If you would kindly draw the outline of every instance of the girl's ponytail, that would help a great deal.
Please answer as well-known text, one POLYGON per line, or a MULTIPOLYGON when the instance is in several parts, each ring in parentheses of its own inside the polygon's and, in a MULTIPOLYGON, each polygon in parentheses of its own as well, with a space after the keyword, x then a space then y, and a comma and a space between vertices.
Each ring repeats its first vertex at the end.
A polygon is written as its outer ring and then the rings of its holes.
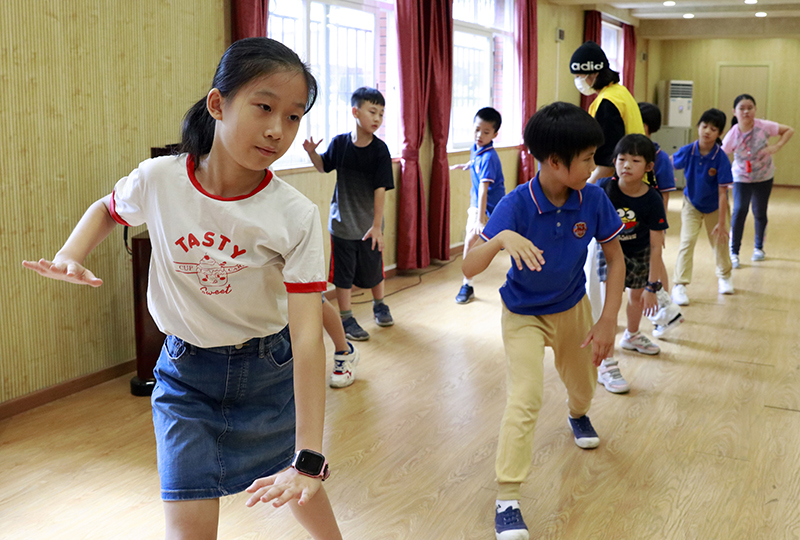
POLYGON ((206 107, 206 97, 203 97, 187 111, 182 122, 180 152, 190 154, 194 160, 195 164, 199 163, 199 157, 210 152, 214 138, 215 124, 214 118, 211 116, 206 107))

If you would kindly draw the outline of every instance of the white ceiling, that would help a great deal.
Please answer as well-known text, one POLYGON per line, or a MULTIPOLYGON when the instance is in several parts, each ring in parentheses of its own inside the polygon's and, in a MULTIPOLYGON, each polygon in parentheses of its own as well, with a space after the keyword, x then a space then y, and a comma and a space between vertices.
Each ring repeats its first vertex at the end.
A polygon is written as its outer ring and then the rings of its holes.
MULTIPOLYGON (((693 14, 695 19, 728 19, 732 18, 755 19, 755 12, 765 12, 768 18, 800 17, 800 0, 760 0, 755 4, 745 4, 743 0, 675 0, 675 5, 670 7, 664 6, 662 0, 624 0, 618 1, 601 2, 619 9, 628 10, 632 16, 641 19, 681 19, 687 13, 693 14)), ((564 5, 586 5, 586 0, 549 0, 553 3, 564 5)))

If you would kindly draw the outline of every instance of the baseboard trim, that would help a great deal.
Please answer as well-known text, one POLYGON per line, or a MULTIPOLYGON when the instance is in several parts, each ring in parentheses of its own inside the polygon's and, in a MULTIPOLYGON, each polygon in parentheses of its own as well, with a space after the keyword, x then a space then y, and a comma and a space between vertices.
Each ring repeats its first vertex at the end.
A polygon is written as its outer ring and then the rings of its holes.
POLYGON ((0 403, 0 420, 11 417, 49 403, 124 375, 136 371, 136 360, 130 360, 120 364, 55 385, 5 402, 0 403))

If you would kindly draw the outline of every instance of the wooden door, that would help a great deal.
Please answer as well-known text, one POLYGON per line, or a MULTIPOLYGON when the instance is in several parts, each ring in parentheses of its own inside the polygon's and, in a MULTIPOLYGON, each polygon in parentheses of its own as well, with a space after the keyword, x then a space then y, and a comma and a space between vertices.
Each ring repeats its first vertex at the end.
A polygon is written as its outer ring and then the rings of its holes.
POLYGON ((716 107, 723 111, 728 117, 728 126, 730 126, 730 120, 733 114, 733 101, 739 94, 749 94, 755 98, 757 105, 756 116, 761 119, 768 118, 770 68, 769 64, 749 65, 720 65, 716 107))

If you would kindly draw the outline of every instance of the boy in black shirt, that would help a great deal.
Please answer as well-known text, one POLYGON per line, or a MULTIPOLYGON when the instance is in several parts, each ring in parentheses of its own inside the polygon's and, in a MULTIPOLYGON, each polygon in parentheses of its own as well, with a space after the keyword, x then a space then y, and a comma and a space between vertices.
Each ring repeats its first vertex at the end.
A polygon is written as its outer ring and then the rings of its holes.
POLYGON ((321 141, 315 142, 310 138, 302 144, 319 173, 336 169, 337 181, 331 203, 328 225, 332 246, 329 281, 335 285, 339 309, 346 335, 350 340, 363 341, 369 339, 369 334, 358 324, 351 310, 351 286, 372 290, 374 319, 379 326, 391 326, 393 322, 389 308, 384 302, 384 277, 382 251, 384 246, 383 231, 383 214, 386 191, 394 188, 390 153, 385 143, 374 135, 383 122, 385 99, 377 89, 363 87, 356 90, 351 97, 352 113, 356 123, 355 131, 335 136, 323 155, 319 155, 316 150, 321 141))

